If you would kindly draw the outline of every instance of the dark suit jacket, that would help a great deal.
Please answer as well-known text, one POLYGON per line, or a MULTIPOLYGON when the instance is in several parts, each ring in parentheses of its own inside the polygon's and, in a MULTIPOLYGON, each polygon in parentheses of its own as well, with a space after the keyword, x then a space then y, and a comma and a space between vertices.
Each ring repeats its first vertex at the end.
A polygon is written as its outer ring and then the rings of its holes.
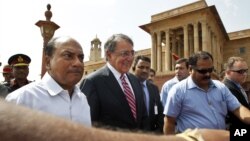
MULTIPOLYGON (((223 82, 229 89, 234 96, 238 99, 240 103, 249 109, 250 109, 250 107, 246 100, 245 99, 245 98, 236 84, 226 78, 225 78, 223 82)), ((244 123, 234 115, 230 112, 229 113, 229 121, 228 119, 230 127, 230 128, 237 129, 235 128, 240 128, 244 127, 249 128, 250 126, 244 123)))
POLYGON ((90 106, 91 112, 91 118, 94 125, 107 126, 108 128, 115 129, 116 127, 120 128, 129 129, 143 129, 143 121, 142 123, 143 118, 146 118, 146 111, 143 98, 143 91, 139 82, 135 76, 131 74, 127 75, 130 82, 133 88, 136 100, 137 116, 137 120, 135 121, 127 101, 124 93, 118 82, 113 74, 106 65, 100 69, 86 77, 79 86, 81 90, 87 97, 88 102, 90 106))
POLYGON ((147 126, 149 131, 153 131, 155 132, 162 133, 163 129, 163 108, 162 104, 160 100, 160 95, 158 87, 152 83, 148 81, 146 81, 146 83, 149 93, 149 113, 148 117, 149 123, 148 121, 149 126, 147 126))

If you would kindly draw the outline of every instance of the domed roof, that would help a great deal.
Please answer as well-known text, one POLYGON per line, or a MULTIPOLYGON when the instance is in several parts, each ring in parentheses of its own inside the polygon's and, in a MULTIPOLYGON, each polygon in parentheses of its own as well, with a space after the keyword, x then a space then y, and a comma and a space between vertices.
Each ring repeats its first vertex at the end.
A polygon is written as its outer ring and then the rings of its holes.
POLYGON ((95 39, 94 38, 91 42, 91 44, 96 43, 101 43, 100 39, 96 36, 95 39))

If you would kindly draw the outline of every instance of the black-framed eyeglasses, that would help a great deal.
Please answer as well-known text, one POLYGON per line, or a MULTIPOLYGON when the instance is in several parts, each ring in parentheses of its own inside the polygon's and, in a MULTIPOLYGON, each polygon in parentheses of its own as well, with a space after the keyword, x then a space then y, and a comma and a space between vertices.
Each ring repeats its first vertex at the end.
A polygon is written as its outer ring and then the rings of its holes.
POLYGON ((134 57, 135 53, 135 51, 133 50, 129 51, 125 51, 115 52, 114 53, 119 55, 120 56, 125 58, 126 57, 134 57))
POLYGON ((212 73, 214 69, 214 67, 210 68, 204 69, 200 69, 194 68, 193 69, 201 74, 212 73))
POLYGON ((248 73, 248 69, 241 69, 239 70, 232 70, 230 71, 236 72, 240 74, 248 73))

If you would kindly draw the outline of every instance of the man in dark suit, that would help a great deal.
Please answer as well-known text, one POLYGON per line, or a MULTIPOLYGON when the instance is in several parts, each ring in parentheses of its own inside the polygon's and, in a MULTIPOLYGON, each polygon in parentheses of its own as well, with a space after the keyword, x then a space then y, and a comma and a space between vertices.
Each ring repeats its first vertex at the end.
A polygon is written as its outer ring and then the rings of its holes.
POLYGON ((147 117, 147 122, 144 124, 147 125, 147 130, 152 131, 158 133, 164 133, 162 132, 163 128, 163 108, 162 104, 160 100, 160 96, 159 92, 158 87, 148 80, 147 80, 149 75, 150 69, 150 58, 149 58, 145 56, 137 56, 135 59, 132 69, 134 71, 134 75, 138 78, 144 91, 144 102, 146 106, 148 118, 147 117))
MULTIPOLYGON (((250 109, 248 98, 248 97, 242 86, 241 86, 245 81, 247 77, 248 71, 248 66, 245 60, 242 59, 244 58, 238 57, 230 57, 228 60, 226 65, 225 78, 223 81, 224 83, 229 89, 234 96, 238 99, 240 103, 249 109, 250 109)), ((249 128, 250 126, 244 123, 238 118, 236 116, 229 112, 229 128, 235 129, 238 128, 249 128)))
POLYGON ((80 85, 81 90, 87 97, 90 106, 91 112, 91 117, 93 125, 97 126, 106 127, 113 129, 119 128, 128 129, 143 129, 143 124, 142 119, 146 116, 145 107, 143 99, 143 91, 137 78, 128 72, 133 62, 134 57, 133 42, 129 37, 123 34, 115 34, 108 39, 104 46, 107 64, 103 67, 85 78, 80 85), (125 76, 125 81, 119 78, 122 76, 125 76))

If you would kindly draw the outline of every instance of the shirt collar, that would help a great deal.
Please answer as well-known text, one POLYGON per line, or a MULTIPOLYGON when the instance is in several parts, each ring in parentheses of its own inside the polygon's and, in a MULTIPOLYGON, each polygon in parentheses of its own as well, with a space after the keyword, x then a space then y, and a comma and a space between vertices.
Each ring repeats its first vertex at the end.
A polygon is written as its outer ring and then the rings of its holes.
MULTIPOLYGON (((189 89, 196 88, 200 88, 200 87, 196 85, 192 79, 192 77, 190 76, 188 76, 187 81, 187 88, 189 89)), ((210 78, 209 88, 216 86, 215 85, 211 79, 210 78)))
POLYGON ((120 80, 121 73, 119 73, 112 65, 111 66, 109 62, 107 62, 107 66, 113 74, 117 80, 120 80))
POLYGON ((173 82, 177 82, 176 83, 180 82, 177 77, 176 75, 173 79, 173 82))
MULTIPOLYGON (((59 94, 64 91, 68 93, 68 91, 63 89, 51 76, 49 76, 51 75, 46 72, 41 81, 42 81, 43 84, 46 88, 48 92, 51 96, 54 96, 59 94)), ((77 95, 80 91, 80 89, 75 86, 74 89, 73 96, 75 92, 77 95)))

